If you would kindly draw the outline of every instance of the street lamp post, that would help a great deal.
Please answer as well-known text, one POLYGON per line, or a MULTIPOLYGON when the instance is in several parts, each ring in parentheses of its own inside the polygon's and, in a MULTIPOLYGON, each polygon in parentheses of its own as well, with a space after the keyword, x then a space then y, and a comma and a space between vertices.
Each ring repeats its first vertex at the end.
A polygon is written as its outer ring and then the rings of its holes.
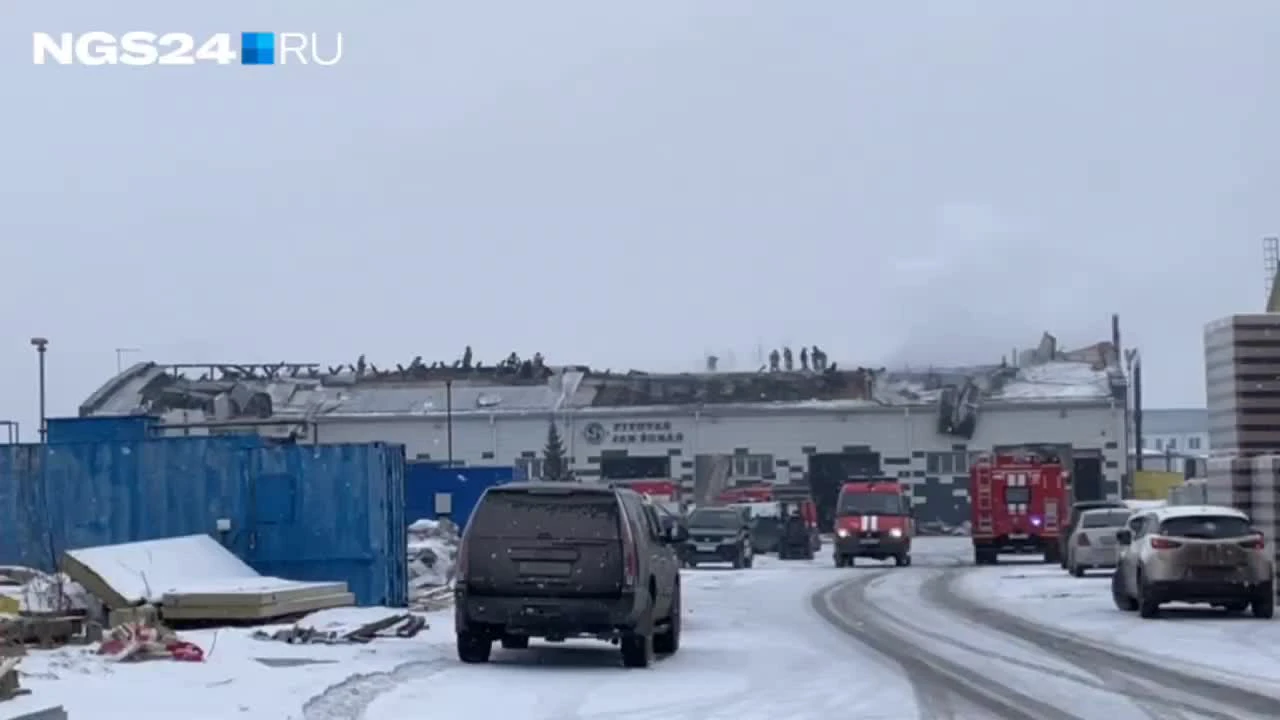
POLYGON ((46 386, 46 353, 49 342, 45 337, 31 337, 30 344, 37 349, 38 357, 38 383, 39 405, 39 436, 42 444, 47 442, 46 386))
POLYGON ((447 462, 450 469, 453 465, 453 427, 452 378, 445 381, 446 395, 446 420, 447 442, 447 462))

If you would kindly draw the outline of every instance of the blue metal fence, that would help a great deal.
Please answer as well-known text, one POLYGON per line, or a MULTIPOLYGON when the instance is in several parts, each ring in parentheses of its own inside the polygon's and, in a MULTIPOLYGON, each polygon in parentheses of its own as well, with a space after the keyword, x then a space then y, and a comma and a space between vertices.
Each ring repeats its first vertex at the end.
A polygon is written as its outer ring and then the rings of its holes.
POLYGON ((450 467, 434 462, 410 462, 405 469, 405 511, 409 523, 421 518, 435 519, 443 514, 437 504, 442 502, 449 508, 447 515, 461 527, 465 525, 486 488, 499 484, 524 479, 524 473, 517 468, 509 466, 486 466, 450 467), (449 500, 443 500, 442 496, 447 496, 449 500))
POLYGON ((277 445, 252 436, 115 440, 0 446, 0 562, 52 569, 62 550, 208 532, 261 573, 294 579, 345 581, 361 605, 405 605, 408 593, 407 584, 403 446, 380 443, 340 445, 277 445), (230 520, 230 532, 217 533, 218 519, 230 520))

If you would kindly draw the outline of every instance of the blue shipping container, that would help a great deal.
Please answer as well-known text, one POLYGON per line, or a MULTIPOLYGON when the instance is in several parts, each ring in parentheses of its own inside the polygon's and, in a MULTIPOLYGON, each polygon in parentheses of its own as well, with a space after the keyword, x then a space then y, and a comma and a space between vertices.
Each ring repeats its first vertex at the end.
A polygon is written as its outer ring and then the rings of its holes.
POLYGON ((511 466, 475 466, 450 468, 436 462, 411 462, 406 465, 405 478, 405 514, 409 523, 422 518, 435 519, 445 516, 464 528, 481 496, 488 487, 524 479, 523 471, 511 466))
POLYGON ((47 443, 124 442, 151 439, 157 420, 149 416, 100 416, 94 417, 48 418, 47 423, 47 443))
POLYGON ((0 562, 52 570, 63 550, 199 533, 211 534, 260 573, 302 580, 345 581, 361 605, 405 605, 408 598, 403 446, 380 443, 339 445, 276 445, 255 438, 235 436, 0 446, 0 562), (216 521, 229 518, 232 529, 220 537, 216 521))

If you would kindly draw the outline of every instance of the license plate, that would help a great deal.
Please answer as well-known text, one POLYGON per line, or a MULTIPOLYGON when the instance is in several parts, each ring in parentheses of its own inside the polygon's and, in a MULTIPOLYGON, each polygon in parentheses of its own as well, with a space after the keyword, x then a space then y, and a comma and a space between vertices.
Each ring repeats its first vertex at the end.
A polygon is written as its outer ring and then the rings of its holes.
POLYGON ((695 546, 697 552, 716 552, 718 549, 718 545, 713 543, 700 543, 695 546))
POLYGON ((861 544, 868 545, 872 545, 879 544, 880 540, 877 538, 864 538, 860 540, 861 544))
POLYGON ((1100 544, 1106 546, 1114 545, 1116 541, 1115 537, 1108 536, 1104 536, 1100 538, 1100 544))
POLYGON ((1237 574, 1235 568, 1227 567, 1194 567, 1190 568, 1188 575, 1193 579, 1220 580, 1229 580, 1234 579, 1237 574))
POLYGON ((518 570, 521 575, 528 575, 542 577, 568 577, 571 573, 571 564, 563 562, 533 561, 527 561, 518 563, 518 570))
POLYGON ((1027 534, 1009 534, 1009 538, 1013 540, 1021 540, 1026 539, 1030 536, 1027 534))

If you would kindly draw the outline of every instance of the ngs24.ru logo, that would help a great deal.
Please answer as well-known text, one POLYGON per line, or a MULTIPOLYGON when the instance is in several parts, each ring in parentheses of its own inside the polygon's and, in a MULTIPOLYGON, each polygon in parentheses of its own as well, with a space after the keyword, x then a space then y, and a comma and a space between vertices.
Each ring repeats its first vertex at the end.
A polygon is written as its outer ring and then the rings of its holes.
POLYGON ((81 33, 33 33, 33 64, 84 65, 95 66, 119 64, 133 66, 214 64, 268 65, 309 64, 328 66, 339 64, 343 55, 343 35, 337 32, 332 40, 322 39, 315 33, 289 32, 260 32, 214 33, 199 41, 191 33, 131 31, 118 35, 101 31, 81 33), (238 35, 239 44, 232 40, 238 35))

